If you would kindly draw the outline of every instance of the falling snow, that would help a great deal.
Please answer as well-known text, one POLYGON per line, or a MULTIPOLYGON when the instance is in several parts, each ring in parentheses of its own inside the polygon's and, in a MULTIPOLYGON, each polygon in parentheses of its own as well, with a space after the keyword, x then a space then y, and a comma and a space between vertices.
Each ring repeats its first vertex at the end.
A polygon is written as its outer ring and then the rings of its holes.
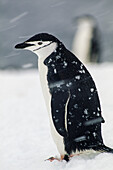
POLYGON ((69 122, 67 123, 70 125, 73 123, 69 122))
POLYGON ((61 56, 59 55, 57 56, 56 57, 57 60, 61 58, 61 56))
POLYGON ((100 113, 97 113, 97 116, 100 116, 100 113))
POLYGON ((78 104, 76 104, 72 107, 77 108, 78 108, 78 104))
POLYGON ((22 68, 26 69, 29 68, 30 68, 34 65, 31 63, 26 64, 22 65, 22 68))
POLYGON ((88 115, 88 109, 85 109, 84 112, 84 114, 88 115))
POLYGON ((93 92, 94 92, 94 88, 91 88, 90 91, 93 92))
POLYGON ((74 77, 78 80, 80 79, 80 75, 74 77))
POLYGON ((93 136, 96 137, 98 135, 94 132, 93 131, 93 136))
POLYGON ((58 121, 59 123, 59 119, 55 119, 56 124, 58 121))
POLYGON ((51 65, 54 69, 55 65, 55 64, 51 64, 51 65))
POLYGON ((57 70, 55 68, 54 71, 55 75, 57 72, 57 70))
POLYGON ((60 87, 66 83, 63 81, 58 81, 56 83, 52 83, 48 86, 51 88, 58 87, 60 87))
POLYGON ((51 57, 48 62, 49 63, 53 62, 52 61, 51 57))
POLYGON ((81 90, 79 87, 78 89, 79 93, 81 90))
POLYGON ((81 136, 79 137, 74 139, 75 142, 78 142, 86 140, 86 136, 81 136))
POLYGON ((76 95, 73 94, 72 97, 75 98, 76 98, 76 95))
POLYGON ((68 65, 66 61, 64 61, 63 64, 63 68, 66 68, 67 66, 68 65))
POLYGON ((70 115, 72 115, 72 112, 69 112, 70 115))
POLYGON ((83 64, 82 65, 81 63, 80 68, 83 69, 83 64))
POLYGON ((68 87, 72 86, 72 82, 70 82, 65 85, 68 87))
POLYGON ((85 126, 89 126, 94 124, 98 124, 98 123, 102 122, 103 119, 100 117, 98 118, 86 121, 84 124, 85 126))
POLYGON ((85 70, 80 70, 77 72, 81 73, 85 73, 85 70))
POLYGON ((25 16, 28 15, 28 12, 23 12, 25 13, 22 13, 19 15, 10 20, 10 23, 12 23, 16 22, 25 16))
POLYGON ((97 110, 100 111, 100 109, 101 108, 97 107, 97 110))
POLYGON ((78 63, 75 61, 72 62, 72 63, 77 65, 78 63))

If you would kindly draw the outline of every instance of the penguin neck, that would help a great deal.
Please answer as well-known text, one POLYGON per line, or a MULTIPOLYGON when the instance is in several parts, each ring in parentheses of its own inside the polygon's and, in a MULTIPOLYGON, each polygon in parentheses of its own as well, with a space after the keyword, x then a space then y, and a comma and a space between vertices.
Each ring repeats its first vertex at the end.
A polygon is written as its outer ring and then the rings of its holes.
POLYGON ((36 51, 35 53, 38 57, 40 61, 43 61, 54 52, 57 48, 57 43, 54 42, 49 45, 45 47, 40 49, 41 50, 36 51))
POLYGON ((54 62, 54 61, 58 61, 57 60, 62 58, 63 60, 63 56, 64 54, 66 49, 64 45, 60 42, 57 47, 54 51, 54 52, 52 53, 46 58, 45 59, 43 62, 46 66, 52 65, 50 64, 54 62))
POLYGON ((45 48, 40 50, 40 51, 34 53, 38 55, 38 67, 40 80, 42 89, 43 95, 45 99, 45 101, 47 108, 49 114, 51 111, 48 103, 50 103, 51 99, 51 98, 48 87, 48 83, 47 79, 48 69, 46 65, 45 66, 44 62, 46 59, 47 58, 51 55, 53 54, 51 53, 55 53, 58 46, 58 44, 56 43, 51 43, 49 46, 45 47, 43 47, 45 48))
MULTIPOLYGON (((53 43, 46 47, 47 48, 41 51, 41 49, 38 53, 36 52, 39 57, 38 60, 39 58, 39 62, 37 63, 41 63, 45 65, 46 65, 46 60, 47 62, 50 58, 50 60, 54 59, 54 57, 59 55, 60 57, 62 55, 64 50, 65 50, 65 47, 61 42, 57 43, 53 42, 55 43, 53 43)), ((38 66, 40 67, 39 64, 38 66)))
POLYGON ((47 84, 46 80, 47 78, 47 74, 48 70, 46 64, 45 66, 44 61, 53 53, 55 53, 58 46, 58 44, 54 42, 50 44, 50 45, 43 48, 38 51, 35 52, 36 55, 38 55, 38 65, 39 73, 41 84, 43 84, 45 90, 46 83, 47 84), (44 79, 45 81, 46 82, 43 81, 44 79))

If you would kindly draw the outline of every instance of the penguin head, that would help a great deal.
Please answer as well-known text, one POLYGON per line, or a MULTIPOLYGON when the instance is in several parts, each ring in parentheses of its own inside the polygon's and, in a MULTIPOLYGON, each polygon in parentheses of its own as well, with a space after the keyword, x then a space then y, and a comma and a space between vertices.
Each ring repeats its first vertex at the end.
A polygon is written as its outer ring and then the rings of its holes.
POLYGON ((85 14, 80 16, 79 16, 74 19, 74 23, 76 21, 78 26, 77 26, 79 29, 83 27, 83 29, 86 28, 86 30, 88 26, 89 27, 93 29, 95 27, 96 27, 97 24, 96 21, 95 17, 89 14, 85 14))
POLYGON ((40 57, 43 57, 44 55, 48 56, 49 55, 56 50, 56 49, 61 42, 54 36, 50 34, 46 33, 39 33, 41 34, 37 34, 32 37, 26 41, 22 43, 16 45, 15 48, 18 49, 24 49, 29 50, 35 53, 40 57))

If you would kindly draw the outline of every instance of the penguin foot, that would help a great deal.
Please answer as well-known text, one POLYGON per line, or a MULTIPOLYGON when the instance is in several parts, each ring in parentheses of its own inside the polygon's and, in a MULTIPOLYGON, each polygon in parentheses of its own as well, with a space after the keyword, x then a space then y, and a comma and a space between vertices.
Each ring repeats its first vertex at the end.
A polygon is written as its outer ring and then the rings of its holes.
POLYGON ((68 155, 61 155, 59 161, 61 161, 65 160, 67 162, 70 160, 68 155))
POLYGON ((47 161, 53 162, 55 160, 59 161, 63 161, 64 160, 68 162, 69 160, 69 156, 67 155, 61 155, 60 158, 50 157, 50 158, 45 160, 45 161, 49 160, 47 161))
POLYGON ((51 157, 47 159, 44 161, 48 161, 53 162, 55 160, 60 161, 60 159, 53 157, 51 157))
POLYGON ((79 156, 81 154, 75 154, 77 155, 73 154, 72 154, 70 155, 61 155, 61 160, 60 158, 61 161, 64 160, 67 162, 70 161, 71 158, 75 156, 79 156))

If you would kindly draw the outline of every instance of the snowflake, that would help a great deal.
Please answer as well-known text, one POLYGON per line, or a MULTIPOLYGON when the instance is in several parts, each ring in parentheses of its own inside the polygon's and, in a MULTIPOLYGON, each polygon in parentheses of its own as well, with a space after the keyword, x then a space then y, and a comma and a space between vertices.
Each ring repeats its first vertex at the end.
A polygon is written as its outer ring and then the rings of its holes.
POLYGON ((57 70, 55 68, 54 71, 55 75, 57 72, 57 70))
POLYGON ((93 92, 94 92, 94 88, 91 88, 90 91, 93 92))
POLYGON ((76 104, 72 107, 77 108, 78 108, 78 104, 76 104))
POLYGON ((88 109, 85 109, 84 111, 84 115, 85 113, 87 116, 88 112, 88 109))
POLYGON ((74 77, 79 80, 80 79, 80 75, 76 76, 74 77))

